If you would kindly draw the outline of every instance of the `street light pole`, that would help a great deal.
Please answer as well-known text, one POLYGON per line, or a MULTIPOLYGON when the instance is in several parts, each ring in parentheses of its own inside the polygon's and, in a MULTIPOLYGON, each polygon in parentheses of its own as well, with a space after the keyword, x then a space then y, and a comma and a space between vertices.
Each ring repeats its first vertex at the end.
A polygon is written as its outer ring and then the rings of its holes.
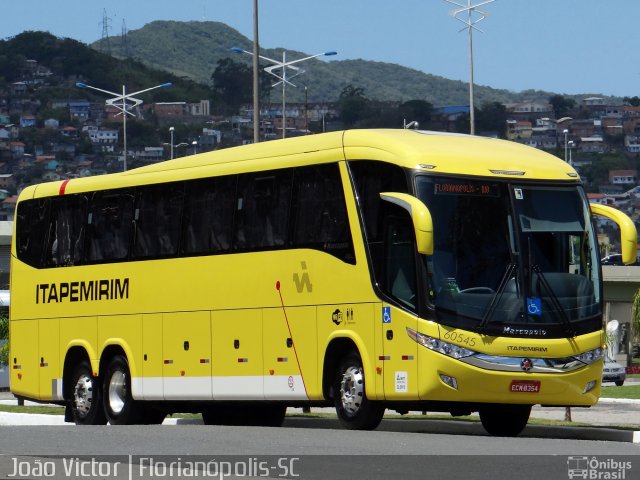
POLYGON ((170 159, 173 160, 174 158, 174 128, 172 125, 169 129, 170 133, 170 159))
POLYGON ((563 131, 565 139, 565 152, 564 159, 566 163, 568 160, 568 133, 569 133, 568 129, 564 129, 563 131))
POLYGON ((480 22, 490 14, 478 9, 478 7, 494 2, 496 0, 486 0, 474 5, 471 4, 472 0, 468 0, 466 5, 457 2, 453 0, 445 0, 446 2, 461 8, 450 11, 449 14, 466 25, 461 31, 468 29, 469 46, 470 80, 469 84, 470 134, 474 136, 475 132, 474 90, 474 75, 473 52, 473 30, 475 29, 482 33, 475 25, 480 22), (462 13, 466 13, 466 20, 457 16, 462 13), (473 13, 477 13, 481 16, 474 20, 473 13))
POLYGON ((253 107, 254 139, 254 143, 259 143, 260 116, 259 93, 259 63, 258 59, 259 53, 258 26, 258 0, 254 0, 254 4, 253 47, 253 107))
POLYGON ((569 152, 569 165, 573 166, 572 161, 572 150, 574 145, 574 141, 570 141, 568 142, 569 152))
MULTIPOLYGON (((310 59, 322 56, 328 56, 337 55, 336 51, 329 51, 305 57, 300 59, 289 61, 286 60, 286 53, 284 50, 282 56, 282 61, 276 60, 260 55, 259 58, 269 61, 272 65, 264 68, 264 71, 276 77, 279 81, 271 86, 274 87, 282 83, 282 124, 283 132, 282 137, 286 138, 286 84, 296 87, 290 80, 306 71, 294 65, 310 59), (287 75, 288 68, 292 70, 296 73, 289 77, 287 75), (282 69, 282 73, 274 73, 274 70, 282 69)), ((255 55, 251 52, 244 50, 240 48, 234 47, 231 51, 253 55, 255 61, 255 55)))
POLYGON ((76 86, 79 88, 87 88, 111 95, 115 97, 106 100, 105 104, 117 108, 123 115, 123 146, 124 150, 123 155, 123 170, 127 171, 127 146, 126 123, 127 115, 136 116, 128 110, 134 108, 142 104, 143 101, 133 96, 159 88, 163 88, 171 86, 172 82, 169 82, 159 85, 127 94, 125 84, 122 88, 122 94, 91 86, 81 82, 76 82, 76 86), (127 103, 131 100, 132 104, 127 103))

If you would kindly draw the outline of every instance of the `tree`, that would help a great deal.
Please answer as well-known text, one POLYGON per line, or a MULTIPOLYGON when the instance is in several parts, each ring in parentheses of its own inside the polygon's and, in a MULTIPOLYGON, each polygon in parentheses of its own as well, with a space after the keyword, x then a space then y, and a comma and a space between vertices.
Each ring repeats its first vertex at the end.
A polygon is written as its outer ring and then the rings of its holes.
POLYGON ((481 132, 494 132, 498 134, 499 138, 505 138, 507 115, 505 105, 498 102, 491 102, 483 105, 482 109, 476 112, 476 129, 481 132))
POLYGON ((228 107, 228 112, 237 112, 240 106, 245 103, 252 103, 253 82, 252 69, 244 63, 237 62, 227 57, 218 61, 215 69, 211 76, 213 87, 214 95, 228 107))
POLYGON ((370 105, 370 101, 365 97, 364 88, 354 86, 349 83, 341 92, 338 101, 338 109, 340 113, 340 116, 346 127, 352 127, 356 125, 356 123, 366 118, 370 105))
POLYGON ((623 101, 627 104, 635 107, 640 106, 640 97, 636 96, 632 97, 624 97, 623 101))
POLYGON ((424 129, 430 123, 433 107, 432 103, 422 100, 410 100, 405 102, 399 106, 399 113, 406 122, 417 121, 420 127, 424 129))
POLYGON ((575 107, 575 100, 565 97, 561 95, 554 95, 549 98, 549 102, 553 109, 557 118, 561 118, 567 116, 570 110, 575 107))

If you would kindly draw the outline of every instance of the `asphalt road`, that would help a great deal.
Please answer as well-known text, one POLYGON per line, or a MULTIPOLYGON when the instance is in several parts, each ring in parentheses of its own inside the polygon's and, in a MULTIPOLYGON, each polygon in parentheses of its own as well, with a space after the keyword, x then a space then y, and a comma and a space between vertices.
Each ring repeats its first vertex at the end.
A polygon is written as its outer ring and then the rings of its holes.
MULTIPOLYGON (((0 438, 0 478, 35 478, 37 475, 7 477, 15 468, 16 462, 24 462, 25 474, 36 460, 53 462, 59 465, 54 478, 81 478, 63 475, 63 460, 50 457, 60 455, 70 458, 81 456, 87 461, 102 461, 110 464, 133 465, 139 475, 131 478, 157 478, 166 476, 149 468, 150 457, 158 463, 176 461, 222 462, 259 465, 263 461, 271 465, 290 465, 292 470, 265 470, 266 478, 341 479, 363 479, 367 480, 429 478, 495 479, 499 478, 542 479, 568 478, 568 464, 578 458, 597 459, 604 469, 630 463, 631 467, 624 478, 640 478, 632 476, 640 470, 640 448, 638 444, 607 441, 580 440, 579 428, 561 438, 549 438, 556 433, 545 426, 528 426, 518 438, 498 438, 487 436, 480 425, 448 421, 384 420, 378 430, 371 432, 344 431, 333 419, 287 418, 283 427, 275 428, 207 426, 191 424, 154 426, 92 427, 62 426, 2 426, 0 438), (147 471, 140 471, 142 465, 147 465, 147 471)), ((129 478, 120 470, 117 477, 102 471, 101 478, 129 478)))
MULTIPOLYGON (((199 420, 167 420, 163 426, 84 427, 45 424, 53 418, 48 415, 0 414, 0 436, 0 479, 43 478, 36 469, 48 466, 46 478, 114 478, 130 480, 141 478, 183 478, 189 476, 205 478, 278 478, 370 480, 439 478, 472 480, 508 478, 546 480, 569 478, 570 469, 577 466, 589 468, 576 471, 580 478, 640 478, 640 443, 630 443, 633 433, 610 427, 622 425, 640 427, 640 402, 603 400, 598 405, 589 409, 572 408, 573 420, 589 426, 558 427, 531 425, 517 438, 497 438, 486 435, 481 424, 446 420, 386 419, 374 432, 357 432, 342 430, 335 418, 311 418, 287 417, 282 428, 203 426, 199 420), (188 470, 189 462, 199 462, 200 470, 188 470), (19 425, 29 420, 37 425, 19 425)), ((546 409, 536 405, 531 418, 564 419, 564 409, 546 409)), ((12 403, 10 394, 0 394, 4 402, 12 403)))

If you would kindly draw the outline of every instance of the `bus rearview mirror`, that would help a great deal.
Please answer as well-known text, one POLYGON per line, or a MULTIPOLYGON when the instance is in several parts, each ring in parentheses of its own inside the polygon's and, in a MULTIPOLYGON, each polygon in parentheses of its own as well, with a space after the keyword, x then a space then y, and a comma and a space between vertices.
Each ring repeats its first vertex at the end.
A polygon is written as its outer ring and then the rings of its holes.
POLYGON ((590 203, 590 207, 593 214, 604 216, 618 225, 620 232, 621 248, 622 260, 624 264, 630 264, 636 262, 637 256, 637 231, 634 223, 626 214, 612 207, 594 203, 590 203))
POLYGON ((410 215, 412 219, 414 228, 418 253, 425 255, 433 255, 434 246, 433 233, 433 224, 430 212, 423 202, 415 197, 408 194, 389 192, 382 192, 380 195, 381 199, 399 206, 407 211, 410 215))

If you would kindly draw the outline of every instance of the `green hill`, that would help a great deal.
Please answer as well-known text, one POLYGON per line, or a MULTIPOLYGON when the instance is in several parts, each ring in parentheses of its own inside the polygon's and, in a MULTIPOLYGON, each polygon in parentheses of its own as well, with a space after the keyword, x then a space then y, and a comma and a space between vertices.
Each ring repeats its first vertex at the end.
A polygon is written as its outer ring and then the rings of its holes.
MULTIPOLYGON (((43 101, 57 97, 65 98, 82 97, 95 94, 86 90, 80 91, 75 85, 76 80, 85 82, 97 87, 119 91, 119 86, 125 84, 130 92, 157 84, 173 82, 172 88, 150 92, 144 101, 197 101, 210 96, 210 89, 197 83, 149 66, 134 60, 123 61, 95 50, 85 44, 69 38, 58 38, 49 33, 28 31, 6 40, 0 40, 0 90, 9 83, 22 80, 29 73, 25 70, 26 60, 34 60, 51 70, 53 76, 47 77, 47 88, 38 88, 35 97, 43 101)), ((96 98, 105 98, 97 93, 96 98)))
MULTIPOLYGON (((251 40, 223 23, 215 22, 195 22, 155 21, 139 29, 128 32, 125 42, 122 37, 110 37, 108 50, 114 55, 121 58, 132 57, 152 67, 168 71, 178 76, 185 76, 197 82, 208 83, 219 59, 230 57, 251 63, 251 56, 229 52, 231 47, 238 47, 252 51, 251 40)), ((307 84, 310 101, 335 101, 345 86, 351 84, 364 88, 367 98, 378 100, 403 100, 420 99, 429 101, 434 105, 468 104, 468 86, 465 82, 451 80, 394 64, 361 60, 334 60, 330 62, 311 60, 304 67, 307 73, 293 82, 300 88, 287 90, 287 97, 294 101, 303 101, 303 85, 307 84)), ((546 99, 553 93, 537 91, 530 91, 519 93, 476 85, 475 96, 477 105, 495 101, 505 103, 523 100, 546 99)), ((282 58, 282 49, 262 49, 261 54, 271 58, 282 58)), ((300 58, 309 54, 287 50, 287 58, 300 58)), ((102 41, 93 43, 94 48, 106 51, 106 47, 102 41)))

